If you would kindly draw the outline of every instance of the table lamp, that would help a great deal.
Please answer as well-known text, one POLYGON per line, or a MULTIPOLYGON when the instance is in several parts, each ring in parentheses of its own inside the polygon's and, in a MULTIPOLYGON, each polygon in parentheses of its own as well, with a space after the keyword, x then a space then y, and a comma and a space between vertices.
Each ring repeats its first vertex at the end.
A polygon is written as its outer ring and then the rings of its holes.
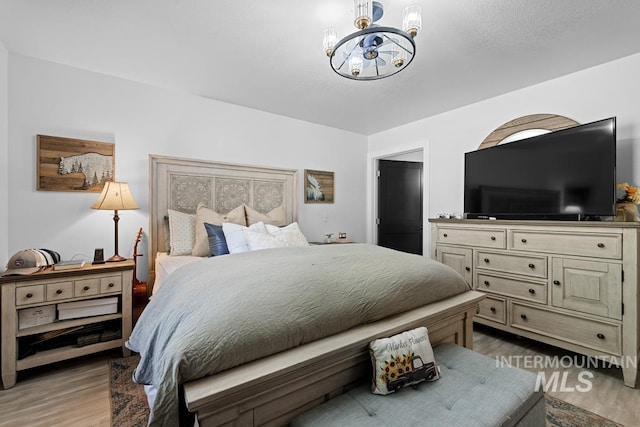
POLYGON ((98 200, 90 208, 101 210, 114 210, 114 215, 113 217, 115 229, 115 254, 105 261, 112 262, 123 261, 127 259, 118 254, 118 223, 119 219, 118 210, 128 210, 139 209, 130 191, 127 183, 121 182, 110 182, 106 182, 98 200))

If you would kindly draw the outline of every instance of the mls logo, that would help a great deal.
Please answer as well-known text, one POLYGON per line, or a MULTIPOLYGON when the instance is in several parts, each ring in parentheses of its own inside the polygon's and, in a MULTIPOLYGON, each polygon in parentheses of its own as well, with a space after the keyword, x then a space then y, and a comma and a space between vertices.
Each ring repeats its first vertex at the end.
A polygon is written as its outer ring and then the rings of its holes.
POLYGON ((535 391, 543 390, 545 393, 550 391, 555 392, 587 392, 591 391, 593 385, 591 380, 594 378, 594 374, 589 371, 581 371, 578 375, 578 383, 574 386, 567 386, 569 371, 560 372, 561 371, 554 371, 547 380, 545 372, 539 371, 537 377, 535 387, 535 391))

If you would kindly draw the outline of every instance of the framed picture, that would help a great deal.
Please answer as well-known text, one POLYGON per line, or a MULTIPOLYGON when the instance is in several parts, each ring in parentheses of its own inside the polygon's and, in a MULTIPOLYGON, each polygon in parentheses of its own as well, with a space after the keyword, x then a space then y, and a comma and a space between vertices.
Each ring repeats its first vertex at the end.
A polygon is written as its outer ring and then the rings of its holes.
POLYGON ((334 203, 334 172, 311 170, 304 169, 304 199, 305 203, 334 203))
POLYGON ((105 181, 115 181, 115 145, 116 144, 44 135, 37 135, 37 191, 61 191, 102 192, 105 181))

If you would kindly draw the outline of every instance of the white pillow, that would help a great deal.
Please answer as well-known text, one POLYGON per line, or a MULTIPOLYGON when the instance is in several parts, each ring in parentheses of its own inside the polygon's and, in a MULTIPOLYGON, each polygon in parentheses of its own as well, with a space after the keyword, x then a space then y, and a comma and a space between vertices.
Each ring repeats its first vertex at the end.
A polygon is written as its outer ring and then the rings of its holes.
POLYGON ((250 230, 255 232, 267 234, 265 226, 261 221, 248 227, 232 223, 222 223, 223 230, 229 251, 230 254, 245 252, 249 251, 248 243, 245 236, 245 230, 250 230))
POLYGON ((265 224, 266 231, 270 234, 273 235, 277 235, 284 231, 296 231, 302 233, 297 222, 294 222, 284 227, 278 227, 274 225, 269 224, 265 224))
POLYGON ((249 250, 255 250, 285 247, 293 247, 308 246, 308 242, 303 234, 298 230, 293 229, 289 230, 281 231, 277 234, 260 233, 249 230, 245 230, 245 235, 248 245, 249 250))
POLYGON ((225 222, 229 222, 242 225, 246 225, 244 205, 240 205, 226 214, 220 214, 199 203, 196 214, 195 231, 195 241, 192 250, 191 255, 196 256, 211 256, 211 252, 207 233, 204 224, 204 222, 220 226, 225 222))
POLYGON ((170 245, 170 256, 178 256, 191 255, 192 250, 195 240, 195 224, 196 216, 192 214, 187 214, 182 212, 168 209, 169 223, 170 245))

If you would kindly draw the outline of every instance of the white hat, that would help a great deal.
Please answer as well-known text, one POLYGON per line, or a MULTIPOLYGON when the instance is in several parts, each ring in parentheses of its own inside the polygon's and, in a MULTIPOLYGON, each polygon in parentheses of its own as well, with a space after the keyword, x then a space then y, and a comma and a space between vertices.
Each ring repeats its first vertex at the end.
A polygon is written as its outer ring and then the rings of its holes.
POLYGON ((45 255, 41 252, 37 250, 23 250, 14 254, 10 259, 6 266, 7 270, 3 272, 0 276, 13 275, 26 275, 34 273, 49 265, 49 263, 45 255))

